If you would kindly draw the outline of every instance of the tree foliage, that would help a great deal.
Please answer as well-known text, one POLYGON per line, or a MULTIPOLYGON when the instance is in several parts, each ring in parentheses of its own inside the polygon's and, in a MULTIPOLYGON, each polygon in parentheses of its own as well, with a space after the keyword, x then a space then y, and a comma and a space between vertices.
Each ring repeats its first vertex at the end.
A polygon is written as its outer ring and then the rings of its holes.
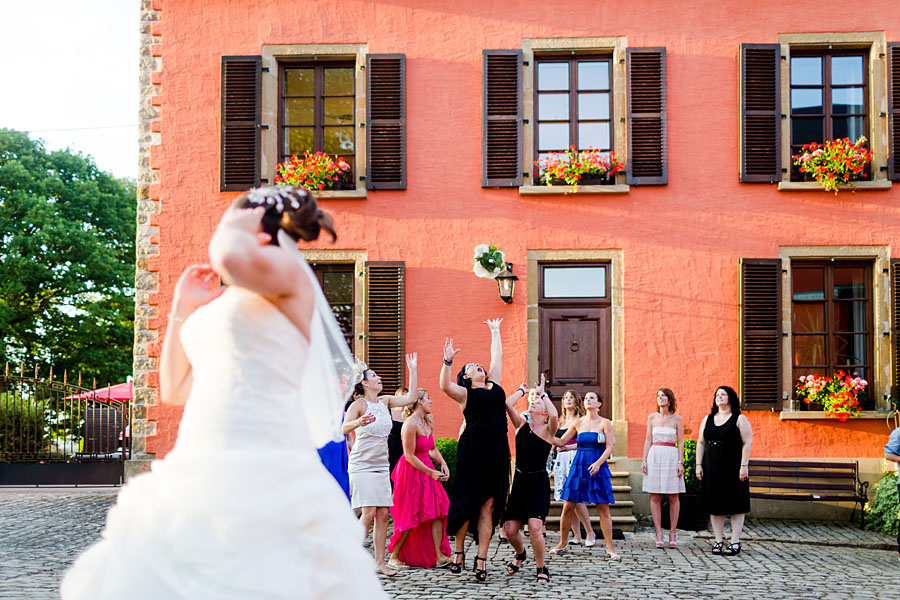
POLYGON ((73 379, 79 371, 89 381, 96 377, 98 385, 122 381, 131 373, 134 308, 135 219, 136 207, 135 184, 99 170, 90 157, 68 151, 49 151, 23 133, 0 129, 0 361, 26 365, 28 373, 38 365, 45 374, 49 365, 60 378, 65 368, 73 379))

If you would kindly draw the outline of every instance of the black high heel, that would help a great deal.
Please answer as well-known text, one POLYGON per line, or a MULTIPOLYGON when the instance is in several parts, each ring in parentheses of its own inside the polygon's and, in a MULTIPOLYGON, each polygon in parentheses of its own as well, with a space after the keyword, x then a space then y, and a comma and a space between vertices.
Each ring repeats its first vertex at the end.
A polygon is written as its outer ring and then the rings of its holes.
POLYGON ((475 567, 474 570, 475 576, 475 580, 480 583, 485 583, 487 578, 486 563, 486 557, 476 556, 474 563, 475 567), (481 569, 477 569, 477 564, 478 560, 481 560, 485 568, 481 569))
POLYGON ((723 555, 728 556, 734 556, 738 555, 741 551, 741 545, 738 541, 737 543, 732 543, 727 546, 722 552, 723 555))
POLYGON ((537 567, 537 582, 541 584, 548 584, 550 581, 550 574, 548 569, 545 565, 544 567, 537 567))
POLYGON ((450 564, 449 568, 450 572, 455 574, 459 574, 463 571, 464 567, 465 559, 465 551, 461 552, 454 552, 454 561, 450 564), (455 558, 461 555, 461 562, 456 562, 455 558))
POLYGON ((520 569, 527 557, 527 553, 524 549, 523 552, 515 554, 515 560, 521 562, 517 567, 512 561, 507 564, 508 575, 515 575, 520 569))

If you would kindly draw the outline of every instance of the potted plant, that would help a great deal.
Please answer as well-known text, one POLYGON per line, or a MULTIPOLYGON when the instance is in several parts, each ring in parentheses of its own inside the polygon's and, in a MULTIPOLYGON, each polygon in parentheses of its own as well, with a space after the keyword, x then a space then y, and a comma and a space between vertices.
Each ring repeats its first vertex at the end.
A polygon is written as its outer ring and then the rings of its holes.
POLYGON ((473 270, 476 276, 487 279, 496 279, 505 266, 505 255, 499 248, 493 245, 484 244, 480 244, 475 247, 473 260, 474 264, 473 270))
POLYGON ((824 377, 814 374, 799 377, 795 387, 796 397, 801 400, 812 408, 821 407, 827 418, 834 418, 844 422, 849 418, 858 417, 860 413, 860 397, 864 392, 868 382, 862 378, 849 376, 843 370, 839 370, 830 377, 824 377))
POLYGON ((822 186, 824 190, 838 193, 838 184, 851 182, 866 177, 866 167, 871 163, 874 153, 865 147, 866 138, 862 135, 854 144, 847 138, 838 139, 820 144, 816 143, 804 144, 800 153, 792 156, 793 164, 799 167, 799 172, 810 176, 822 186))
POLYGON ((534 177, 540 179, 544 185, 550 186, 561 181, 573 186, 573 192, 577 192, 579 185, 608 183, 614 181, 613 176, 624 169, 624 165, 618 159, 613 152, 606 152, 591 148, 587 150, 579 151, 573 146, 565 152, 554 152, 534 162, 537 169, 534 177))
POLYGON ((351 166, 337 155, 333 158, 326 154, 319 152, 312 154, 305 152, 302 158, 296 155, 282 163, 276 165, 275 183, 282 185, 294 185, 306 188, 311 191, 321 191, 336 187, 340 188, 342 184, 350 183, 351 166))
MULTIPOLYGON (((709 515, 701 495, 701 483, 696 474, 696 441, 685 437, 684 444, 683 473, 686 491, 680 495, 680 507, 678 523, 678 528, 683 530, 698 531, 706 530, 709 524, 709 515)), ((669 506, 668 497, 664 496, 662 500, 662 525, 664 529, 669 527, 669 506)))

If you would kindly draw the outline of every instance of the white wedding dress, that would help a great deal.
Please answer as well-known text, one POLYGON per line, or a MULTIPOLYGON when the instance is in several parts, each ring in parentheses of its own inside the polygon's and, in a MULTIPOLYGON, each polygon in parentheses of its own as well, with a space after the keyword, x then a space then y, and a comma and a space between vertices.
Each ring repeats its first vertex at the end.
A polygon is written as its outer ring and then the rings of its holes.
MULTIPOLYGON (((124 486, 109 513, 100 540, 83 553, 67 573, 61 587, 62 599, 179 599, 202 600, 387 598, 375 573, 373 557, 362 547, 363 531, 340 487, 320 463, 306 410, 316 411, 323 398, 305 397, 302 376, 313 377, 304 366, 319 357, 310 357, 310 344, 289 319, 264 297, 234 286, 218 298, 195 311, 182 326, 181 339, 192 366, 193 382, 173 450, 163 459, 153 463, 151 473, 134 478, 124 486)), ((317 348, 315 330, 311 347, 317 348)))

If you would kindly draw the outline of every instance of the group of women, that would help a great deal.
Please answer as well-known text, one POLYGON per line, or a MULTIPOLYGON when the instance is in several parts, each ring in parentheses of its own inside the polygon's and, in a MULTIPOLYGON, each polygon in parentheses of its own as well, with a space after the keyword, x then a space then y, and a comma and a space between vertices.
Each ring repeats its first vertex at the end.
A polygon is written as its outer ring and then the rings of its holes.
MULTIPOLYGON (((407 356, 411 382, 392 396, 381 396, 381 379, 370 369, 362 367, 353 403, 348 408, 342 431, 357 434, 349 460, 349 494, 367 532, 374 522, 373 548, 378 571, 389 576, 406 567, 447 567, 458 575, 465 567, 465 540, 470 533, 478 544, 473 566, 476 581, 487 581, 486 557, 492 533, 499 522, 516 555, 507 565, 507 574, 516 575, 528 557, 521 531, 527 525, 539 583, 549 583, 546 555, 567 553, 569 545, 581 543, 582 524, 585 530, 584 546, 591 547, 597 542, 586 505, 595 504, 608 560, 621 560, 613 545, 610 505, 615 503, 609 463, 615 441, 612 422, 600 415, 602 400, 596 392, 588 391, 583 399, 572 389, 563 395, 561 417, 545 391, 544 378, 531 389, 524 384, 508 397, 498 382, 502 374, 502 346, 498 319, 486 322, 491 332, 491 362, 488 369, 475 362, 463 364, 454 379, 450 371, 458 351, 447 338, 439 383, 443 392, 460 404, 464 418, 458 445, 455 483, 449 499, 441 484, 449 475, 446 462, 435 445, 430 399, 426 390, 417 388, 416 354, 407 356), (548 552, 543 534, 552 496, 563 503, 559 543, 548 552), (507 438, 507 422, 515 427, 516 461, 511 492, 509 484, 510 456, 507 438), (388 512, 393 519, 393 534, 387 548, 391 558, 385 563, 388 512), (547 464, 555 450, 552 468, 555 486, 551 488, 547 464), (515 404, 527 397, 528 410, 519 414, 515 404), (454 537, 455 548, 451 555, 448 533, 454 537), (399 443, 390 452, 392 432, 399 443), (400 407, 402 422, 391 417, 400 407)), ((748 420, 740 412, 737 395, 730 387, 718 387, 711 413, 701 422, 696 471, 701 480, 716 538, 713 554, 739 554, 743 515, 750 510, 747 471, 752 435, 748 420), (724 545, 724 519, 732 514, 732 542, 724 545)), ((683 472, 683 423, 672 390, 662 387, 656 394, 656 410, 648 416, 642 466, 644 491, 649 493, 658 549, 666 547, 661 524, 662 496, 668 496, 670 524, 668 548, 676 548, 680 493, 685 491, 683 472)))

